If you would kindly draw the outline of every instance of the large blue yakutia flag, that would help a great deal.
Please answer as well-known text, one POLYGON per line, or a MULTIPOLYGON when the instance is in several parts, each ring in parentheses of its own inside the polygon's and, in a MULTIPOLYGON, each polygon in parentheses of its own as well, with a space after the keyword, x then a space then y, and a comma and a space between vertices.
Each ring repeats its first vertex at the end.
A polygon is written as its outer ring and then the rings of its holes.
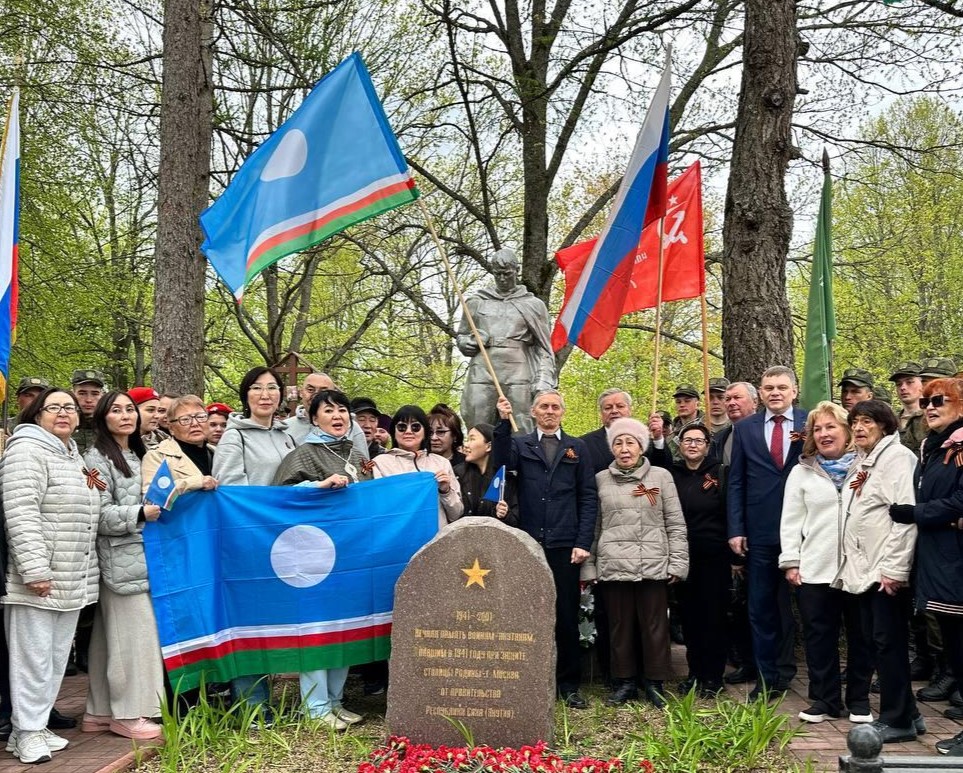
POLYGON ((413 554, 437 533, 437 484, 431 473, 410 473, 352 485, 340 490, 294 487, 222 487, 210 492, 193 492, 179 497, 171 511, 144 527, 144 540, 152 597, 165 664, 173 685, 185 690, 198 685, 202 672, 208 681, 226 681, 238 675, 291 672, 339 667, 385 659, 388 654, 395 583, 413 554))
POLYGON ((246 285, 263 269, 285 256, 312 246, 347 227, 415 199, 419 193, 359 53, 355 52, 324 77, 296 110, 244 163, 219 198, 199 216, 206 239, 200 248, 239 302, 246 285))

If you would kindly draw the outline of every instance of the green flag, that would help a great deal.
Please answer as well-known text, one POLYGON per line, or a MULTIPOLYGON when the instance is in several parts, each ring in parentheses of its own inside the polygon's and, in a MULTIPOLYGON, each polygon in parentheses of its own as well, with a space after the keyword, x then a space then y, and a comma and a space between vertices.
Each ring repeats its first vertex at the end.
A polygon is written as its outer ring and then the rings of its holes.
POLYGON ((832 183, 830 174, 828 153, 824 150, 823 158, 824 180, 815 236, 811 282, 808 300, 804 366, 800 400, 802 407, 812 409, 820 400, 830 400, 833 392, 831 373, 832 359, 831 343, 836 339, 836 328, 832 286, 832 183))

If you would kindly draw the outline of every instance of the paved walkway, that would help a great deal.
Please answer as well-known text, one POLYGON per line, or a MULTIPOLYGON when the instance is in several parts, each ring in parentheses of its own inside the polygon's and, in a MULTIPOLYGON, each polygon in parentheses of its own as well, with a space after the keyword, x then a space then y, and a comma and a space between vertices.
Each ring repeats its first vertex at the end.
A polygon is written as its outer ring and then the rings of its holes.
MULTIPOLYGON (((795 715, 808 706, 805 664, 801 662, 798 676, 791 684, 791 690, 780 707, 792 716, 794 726, 805 726, 806 733, 792 742, 789 749, 800 762, 812 761, 815 771, 828 773, 838 769, 838 755, 848 753, 845 736, 853 726, 847 719, 808 725, 797 720, 795 715)), ((109 733, 83 733, 76 729, 59 733, 71 741, 68 750, 53 755, 52 761, 41 768, 44 773, 112 773, 130 768, 136 758, 133 742, 109 733)), ((927 722, 928 734, 913 742, 884 746, 884 754, 937 755, 934 745, 937 740, 953 736, 961 730, 960 725, 941 716, 946 703, 931 704, 919 703, 920 708, 927 722)), ((56 707, 63 713, 79 720, 83 713, 86 694, 86 675, 65 678, 56 707)), ((24 772, 28 768, 0 748, 0 773, 24 772)), ((673 663, 677 674, 685 675, 684 647, 673 645, 673 663)), ((751 685, 727 686, 727 692, 734 700, 744 700, 751 685)), ((878 696, 873 695, 872 700, 874 715, 878 709, 878 696)))
POLYGON ((11 754, 4 751, 0 744, 0 773, 21 773, 33 769, 41 770, 45 773, 112 773, 128 769, 135 760, 134 742, 108 732, 94 733, 82 733, 79 728, 79 721, 83 714, 86 700, 87 684, 86 675, 82 673, 75 677, 65 677, 56 706, 61 713, 78 719, 78 728, 56 732, 71 742, 64 751, 53 754, 52 761, 39 767, 23 765, 11 754))

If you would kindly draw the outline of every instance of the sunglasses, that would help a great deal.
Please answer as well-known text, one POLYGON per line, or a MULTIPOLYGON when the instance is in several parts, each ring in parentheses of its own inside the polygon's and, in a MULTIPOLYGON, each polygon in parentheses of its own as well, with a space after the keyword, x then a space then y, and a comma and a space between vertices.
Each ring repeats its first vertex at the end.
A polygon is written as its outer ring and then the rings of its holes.
POLYGON ((944 404, 954 402, 955 400, 944 395, 940 394, 936 394, 929 397, 921 397, 919 403, 921 408, 925 409, 931 405, 935 408, 939 408, 944 406, 944 404))
POLYGON ((395 426, 397 431, 404 433, 410 431, 413 433, 417 433, 423 429, 422 424, 418 422, 398 422, 395 426))

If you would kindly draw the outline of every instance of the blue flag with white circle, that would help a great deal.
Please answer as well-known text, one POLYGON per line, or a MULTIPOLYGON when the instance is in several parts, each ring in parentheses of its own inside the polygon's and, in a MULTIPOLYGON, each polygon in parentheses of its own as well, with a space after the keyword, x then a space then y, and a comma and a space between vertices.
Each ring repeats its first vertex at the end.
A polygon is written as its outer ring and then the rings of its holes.
POLYGON ((438 530, 438 487, 432 473, 418 472, 358 483, 339 490, 304 487, 223 486, 214 491, 191 492, 180 497, 174 509, 146 525, 143 533, 152 599, 164 661, 173 684, 184 690, 196 686, 201 679, 224 682, 243 674, 282 673, 341 667, 385 659, 388 655, 395 583, 410 559, 438 530))

